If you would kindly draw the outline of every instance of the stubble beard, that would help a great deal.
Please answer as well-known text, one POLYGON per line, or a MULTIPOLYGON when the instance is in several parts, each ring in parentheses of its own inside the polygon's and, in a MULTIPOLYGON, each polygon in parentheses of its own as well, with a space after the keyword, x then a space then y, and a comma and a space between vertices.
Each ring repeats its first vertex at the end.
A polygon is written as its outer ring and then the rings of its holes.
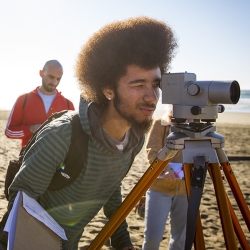
MULTIPOLYGON (((151 126, 153 121, 152 117, 148 121, 147 119, 140 121, 137 118, 133 113, 131 114, 127 114, 127 112, 124 112, 124 108, 128 105, 125 103, 124 103, 117 92, 118 91, 115 91, 114 106, 118 114, 119 114, 127 121, 129 125, 137 131, 137 133, 142 134, 147 133, 149 130, 151 126)), ((147 107, 154 107, 155 109, 155 105, 151 105, 146 103, 142 105, 142 104, 136 106, 135 108, 139 108, 140 106, 147 107)))
POLYGON ((55 88, 53 84, 52 87, 50 84, 46 85, 46 83, 44 83, 43 79, 42 81, 42 85, 44 89, 48 92, 52 92, 51 93, 55 91, 56 87, 55 88))

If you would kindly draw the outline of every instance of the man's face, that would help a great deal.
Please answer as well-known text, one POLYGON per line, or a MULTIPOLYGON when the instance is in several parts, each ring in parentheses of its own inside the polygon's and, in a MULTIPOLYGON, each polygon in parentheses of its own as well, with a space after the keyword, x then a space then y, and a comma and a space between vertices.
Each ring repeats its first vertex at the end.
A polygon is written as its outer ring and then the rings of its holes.
POLYGON ((152 116, 159 98, 159 86, 161 78, 161 72, 159 67, 150 70, 146 70, 135 65, 131 65, 127 67, 127 72, 125 76, 121 77, 114 92, 115 93, 114 102, 114 107, 117 112, 121 117, 127 121, 129 125, 142 132, 147 132, 152 122, 152 116))
POLYGON ((63 74, 63 71, 61 67, 57 65, 51 64, 44 69, 44 70, 40 72, 40 74, 42 78, 42 87, 41 87, 44 94, 51 94, 55 93, 55 91, 60 82, 61 78, 63 74))

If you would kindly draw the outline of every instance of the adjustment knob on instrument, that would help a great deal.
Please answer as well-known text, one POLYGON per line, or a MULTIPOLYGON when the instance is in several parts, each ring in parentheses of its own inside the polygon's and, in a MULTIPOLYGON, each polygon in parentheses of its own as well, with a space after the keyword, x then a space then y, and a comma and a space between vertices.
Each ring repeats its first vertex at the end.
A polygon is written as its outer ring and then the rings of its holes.
POLYGON ((202 112, 201 107, 197 106, 193 106, 191 109, 191 113, 194 115, 198 115, 201 114, 201 110, 202 112))
POLYGON ((187 90, 188 94, 192 96, 198 95, 200 92, 200 87, 197 85, 193 83, 192 82, 189 86, 188 84, 187 90))
POLYGON ((225 109, 224 105, 218 105, 218 113, 222 113, 226 110, 225 109))

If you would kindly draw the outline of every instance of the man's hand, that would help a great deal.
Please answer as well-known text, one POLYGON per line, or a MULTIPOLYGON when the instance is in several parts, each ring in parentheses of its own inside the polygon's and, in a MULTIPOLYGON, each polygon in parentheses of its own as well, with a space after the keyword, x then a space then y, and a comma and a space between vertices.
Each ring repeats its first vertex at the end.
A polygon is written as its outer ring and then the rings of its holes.
POLYGON ((176 177, 174 172, 171 168, 169 171, 165 172, 164 176, 163 177, 164 179, 169 180, 174 180, 178 178, 179 177, 176 177))
POLYGON ((42 125, 40 124, 34 124, 36 125, 31 125, 30 127, 30 131, 32 134, 36 132, 36 130, 42 125))

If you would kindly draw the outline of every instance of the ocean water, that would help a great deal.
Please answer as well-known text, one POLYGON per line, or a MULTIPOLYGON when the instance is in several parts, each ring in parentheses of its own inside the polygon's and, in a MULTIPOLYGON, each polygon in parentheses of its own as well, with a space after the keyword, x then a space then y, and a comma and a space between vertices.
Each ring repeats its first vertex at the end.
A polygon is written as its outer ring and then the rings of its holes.
POLYGON ((240 100, 239 100, 237 104, 225 104, 225 111, 228 112, 233 112, 246 113, 250 113, 250 90, 241 90, 240 100))
MULTIPOLYGON (((244 113, 249 113, 250 115, 250 90, 241 90, 241 93, 240 98, 237 104, 223 104, 223 105, 225 108, 225 112, 229 112, 244 113)), ((166 104, 162 104, 161 99, 160 99, 157 106, 157 110, 165 110, 166 108, 166 104)))

